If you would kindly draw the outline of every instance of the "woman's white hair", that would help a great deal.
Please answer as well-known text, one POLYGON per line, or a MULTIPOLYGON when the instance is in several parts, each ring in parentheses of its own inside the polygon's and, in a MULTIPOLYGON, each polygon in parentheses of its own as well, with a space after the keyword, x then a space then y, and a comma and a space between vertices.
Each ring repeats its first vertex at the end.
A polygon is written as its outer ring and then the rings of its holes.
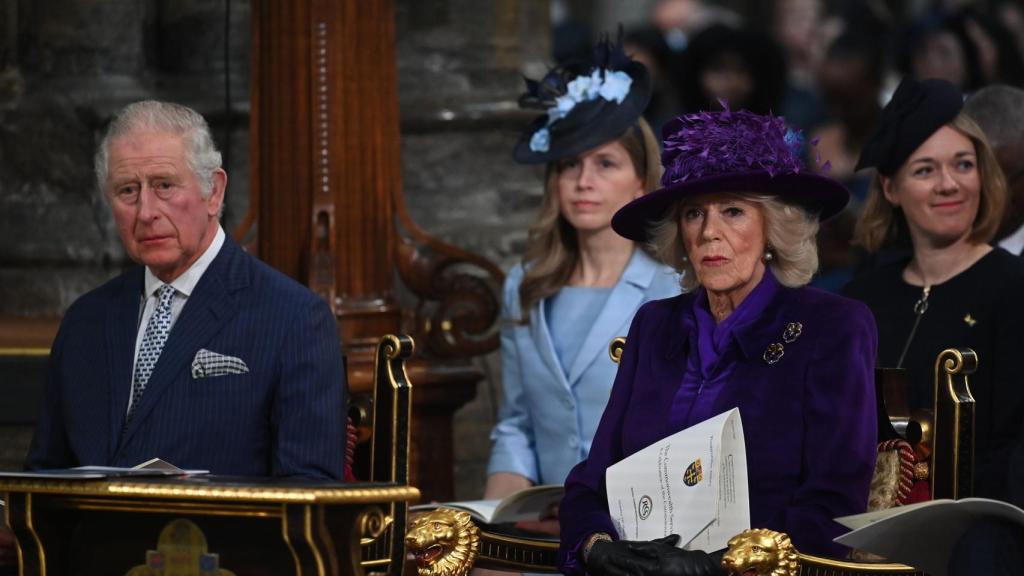
MULTIPOLYGON (((739 196, 760 206, 764 219, 766 249, 773 255, 768 264, 780 284, 790 287, 799 287, 808 284, 818 267, 818 257, 816 239, 819 226, 818 216, 799 206, 784 202, 773 196, 750 194, 743 194, 739 196)), ((680 283, 685 290, 693 290, 699 284, 693 267, 685 252, 680 229, 680 215, 683 202, 679 201, 667 211, 665 217, 651 224, 648 229, 648 246, 661 260, 682 274, 680 283)))
POLYGON ((94 168, 99 189, 105 192, 107 187, 109 145, 113 140, 128 134, 141 131, 160 131, 179 134, 184 138, 186 161, 199 182, 203 197, 208 198, 212 191, 214 172, 222 166, 221 153, 217 150, 207 123, 201 115, 190 108, 176 104, 150 100, 128 104, 111 122, 94 158, 94 168))

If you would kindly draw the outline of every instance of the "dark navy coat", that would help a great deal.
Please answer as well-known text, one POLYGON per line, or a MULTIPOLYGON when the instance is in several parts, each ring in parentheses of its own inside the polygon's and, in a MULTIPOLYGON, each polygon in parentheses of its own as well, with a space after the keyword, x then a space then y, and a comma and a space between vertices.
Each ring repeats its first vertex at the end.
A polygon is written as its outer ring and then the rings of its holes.
POLYGON ((84 465, 133 466, 156 456, 182 468, 207 469, 216 474, 254 476, 295 476, 324 479, 342 479, 345 432, 345 378, 335 320, 325 302, 303 286, 247 254, 229 237, 190 295, 172 329, 129 426, 122 432, 130 390, 144 269, 138 266, 78 299, 66 313, 51 351, 44 401, 26 464, 29 469, 70 467, 84 465), (244 360, 250 372, 194 379, 190 365, 200 348, 244 360))

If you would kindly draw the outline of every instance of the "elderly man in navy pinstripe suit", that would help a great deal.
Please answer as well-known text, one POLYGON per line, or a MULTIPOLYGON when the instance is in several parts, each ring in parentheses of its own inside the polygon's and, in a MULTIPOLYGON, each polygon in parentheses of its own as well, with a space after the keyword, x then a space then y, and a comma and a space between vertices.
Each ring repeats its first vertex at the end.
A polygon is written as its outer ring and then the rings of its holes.
POLYGON ((44 402, 26 465, 31 469, 93 465, 132 466, 156 456, 184 468, 207 469, 216 474, 341 479, 343 474, 345 393, 345 376, 334 318, 325 302, 304 287, 245 253, 220 227, 219 220, 227 178, 205 120, 193 110, 173 104, 149 101, 129 105, 114 119, 96 155, 97 179, 110 205, 127 253, 140 265, 78 299, 66 313, 52 349, 44 402))

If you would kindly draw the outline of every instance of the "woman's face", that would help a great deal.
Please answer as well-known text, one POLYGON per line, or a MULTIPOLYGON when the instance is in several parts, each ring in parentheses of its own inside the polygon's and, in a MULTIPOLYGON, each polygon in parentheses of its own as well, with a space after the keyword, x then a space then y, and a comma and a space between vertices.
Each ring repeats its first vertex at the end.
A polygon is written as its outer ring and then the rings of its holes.
POLYGON ((683 201, 679 223, 687 256, 693 267, 698 282, 710 292, 723 293, 738 291, 744 295, 754 288, 763 275, 764 265, 762 258, 766 248, 764 216, 760 205, 735 195, 725 194, 711 194, 683 201))
POLYGON ((644 194, 644 182, 637 174, 628 152, 619 141, 612 141, 574 157, 560 160, 557 167, 558 173, 557 181, 560 212, 577 231, 594 232, 610 229, 611 218, 622 206, 644 194))
POLYGON ((882 188, 886 198, 890 203, 902 209, 915 244, 923 241, 935 246, 945 246, 965 238, 971 231, 979 208, 981 184, 974 144, 968 137, 948 126, 943 126, 916 149, 892 178, 882 178, 882 188))

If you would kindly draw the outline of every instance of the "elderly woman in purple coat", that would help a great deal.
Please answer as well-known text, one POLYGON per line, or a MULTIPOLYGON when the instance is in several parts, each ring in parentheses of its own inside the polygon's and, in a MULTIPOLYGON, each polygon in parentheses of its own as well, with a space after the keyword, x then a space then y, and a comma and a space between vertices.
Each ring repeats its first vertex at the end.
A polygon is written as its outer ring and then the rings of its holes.
POLYGON ((662 438, 738 406, 745 434, 752 527, 786 531, 800 551, 837 556, 844 550, 831 540, 844 531, 832 518, 864 512, 876 454, 876 413, 873 377, 877 338, 873 316, 863 304, 805 286, 817 269, 816 235, 819 223, 843 210, 849 193, 835 180, 808 172, 799 158, 800 136, 787 130, 781 118, 727 110, 682 116, 665 125, 662 188, 629 203, 614 216, 613 227, 621 236, 652 245, 663 260, 682 272, 685 295, 646 303, 634 317, 608 404, 598 428, 589 457, 571 470, 560 509, 561 531, 560 569, 567 574, 721 574, 721 569, 707 552, 678 549, 677 535, 645 543, 618 539, 607 509, 605 469, 662 438))

